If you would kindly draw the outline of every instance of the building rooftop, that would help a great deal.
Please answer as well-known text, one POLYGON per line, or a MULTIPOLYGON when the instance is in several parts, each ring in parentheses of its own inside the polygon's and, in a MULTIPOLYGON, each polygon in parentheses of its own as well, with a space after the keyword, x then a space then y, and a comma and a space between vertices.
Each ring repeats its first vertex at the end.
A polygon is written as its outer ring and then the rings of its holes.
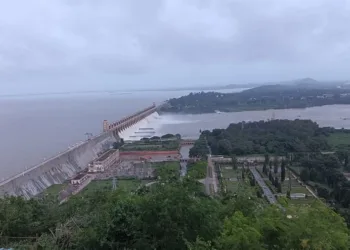
POLYGON ((79 174, 72 179, 74 180, 79 180, 83 178, 86 174, 87 173, 81 173, 79 174))
POLYGON ((110 150, 103 154, 99 157, 95 160, 97 161, 103 161, 105 160, 111 155, 117 151, 116 149, 110 149, 110 150))

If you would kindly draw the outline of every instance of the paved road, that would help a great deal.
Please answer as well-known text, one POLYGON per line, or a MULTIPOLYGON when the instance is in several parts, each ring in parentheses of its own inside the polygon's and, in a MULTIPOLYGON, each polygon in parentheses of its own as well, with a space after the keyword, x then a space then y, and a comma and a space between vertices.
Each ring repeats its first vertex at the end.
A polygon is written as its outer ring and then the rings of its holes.
POLYGON ((270 203, 273 204, 277 203, 277 201, 274 195, 270 189, 266 184, 264 180, 263 180, 261 176, 255 168, 250 168, 250 170, 252 173, 255 179, 258 183, 259 185, 262 189, 264 193, 264 194, 267 198, 270 203))
POLYGON ((216 193, 218 189, 217 177, 216 176, 214 165, 211 159, 211 157, 212 156, 208 155, 207 176, 205 182, 207 192, 210 196, 212 193, 212 192, 216 193))
POLYGON ((205 139, 209 153, 208 157, 207 172, 207 176, 205 179, 205 183, 207 194, 212 195, 218 192, 218 181, 215 170, 215 167, 211 158, 212 152, 210 147, 207 142, 207 141, 206 137, 205 139))

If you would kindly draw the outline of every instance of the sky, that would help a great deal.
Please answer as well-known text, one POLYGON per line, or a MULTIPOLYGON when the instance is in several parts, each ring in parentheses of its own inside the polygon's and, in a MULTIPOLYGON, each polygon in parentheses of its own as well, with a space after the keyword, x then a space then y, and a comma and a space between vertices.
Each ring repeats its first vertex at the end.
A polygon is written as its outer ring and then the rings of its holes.
POLYGON ((0 0, 0 94, 14 94, 70 91, 111 90, 219 85, 234 83, 244 83, 288 80, 309 77, 319 80, 350 80, 350 1, 346 0, 177 0, 34 0, 0 0))

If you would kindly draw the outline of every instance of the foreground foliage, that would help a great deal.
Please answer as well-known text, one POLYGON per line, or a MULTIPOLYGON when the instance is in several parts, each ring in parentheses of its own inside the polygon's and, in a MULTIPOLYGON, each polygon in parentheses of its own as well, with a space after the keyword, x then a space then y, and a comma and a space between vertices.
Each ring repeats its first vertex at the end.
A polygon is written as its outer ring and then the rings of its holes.
MULTIPOLYGON (((275 206, 266 205, 263 200, 249 194, 244 190, 238 190, 233 194, 226 194, 221 198, 211 198, 202 193, 200 184, 196 181, 189 178, 181 180, 169 179, 150 188, 143 186, 133 193, 128 193, 121 191, 111 191, 97 192, 83 198, 73 198, 68 202, 59 206, 48 198, 42 200, 34 199, 26 201, 21 198, 6 197, 0 201, 0 234, 8 236, 39 236, 36 244, 42 249, 245 249, 348 249, 349 232, 342 218, 334 212, 322 204, 317 202, 307 207, 295 207, 286 205, 286 212, 275 206)), ((25 243, 12 240, 11 245, 20 245, 25 243)))
POLYGON ((202 179, 206 177, 207 171, 207 161, 197 161, 199 162, 189 163, 187 166, 187 175, 194 179, 202 179))

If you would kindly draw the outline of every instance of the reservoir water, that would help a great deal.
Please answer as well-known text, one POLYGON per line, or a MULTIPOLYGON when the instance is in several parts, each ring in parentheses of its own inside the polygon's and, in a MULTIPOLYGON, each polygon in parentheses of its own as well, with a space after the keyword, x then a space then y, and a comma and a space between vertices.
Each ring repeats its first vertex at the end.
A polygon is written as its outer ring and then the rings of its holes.
MULTIPOLYGON (((118 93, 100 93, 30 96, 22 97, 0 98, 0 180, 21 171, 54 155, 81 141, 86 139, 86 133, 91 133, 95 135, 101 132, 103 119, 114 121, 156 102, 158 103, 172 97, 176 97, 187 94, 192 91, 148 91, 146 92, 118 93)), ((277 119, 311 119, 317 122, 322 126, 328 126, 350 128, 350 112, 350 105, 334 105, 304 109, 253 111, 230 113, 191 115, 163 115, 157 125, 159 134, 172 133, 181 133, 184 137, 193 138, 198 137, 200 129, 226 128, 232 122, 261 120, 268 119, 274 116, 277 119)), ((232 92, 238 90, 226 90, 232 92)))

